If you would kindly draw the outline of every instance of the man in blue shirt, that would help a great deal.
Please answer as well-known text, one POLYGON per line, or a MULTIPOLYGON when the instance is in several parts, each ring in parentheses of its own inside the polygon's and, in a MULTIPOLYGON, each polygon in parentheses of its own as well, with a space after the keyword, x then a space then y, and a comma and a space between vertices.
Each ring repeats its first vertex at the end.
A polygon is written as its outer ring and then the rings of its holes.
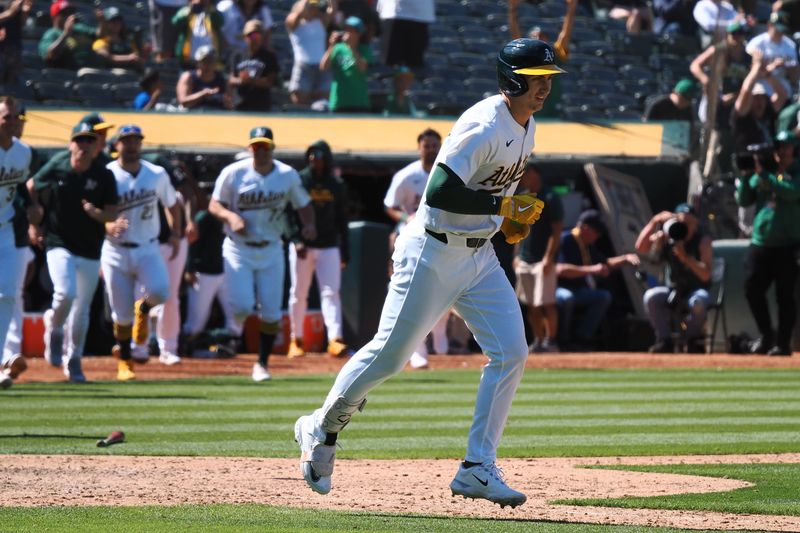
POLYGON ((595 246, 596 241, 607 231, 601 215, 597 210, 585 210, 579 217, 575 227, 562 233, 558 263, 556 269, 559 278, 556 299, 560 311, 559 324, 559 336, 562 343, 567 342, 577 351, 593 348, 592 340, 612 300, 611 292, 598 286, 598 278, 608 277, 610 273, 625 264, 639 265, 638 255, 631 253, 608 258, 595 246), (575 338, 570 338, 573 313, 576 308, 584 310, 581 322, 575 326, 575 338))

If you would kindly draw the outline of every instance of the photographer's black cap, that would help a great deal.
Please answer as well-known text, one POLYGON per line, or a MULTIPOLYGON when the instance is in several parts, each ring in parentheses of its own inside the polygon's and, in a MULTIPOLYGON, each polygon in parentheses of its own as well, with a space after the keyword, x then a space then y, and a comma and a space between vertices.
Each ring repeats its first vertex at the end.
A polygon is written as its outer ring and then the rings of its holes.
POLYGON ((583 211, 578 218, 577 223, 578 226, 585 224, 601 234, 606 233, 606 227, 601 214, 597 210, 589 209, 590 210, 583 211))

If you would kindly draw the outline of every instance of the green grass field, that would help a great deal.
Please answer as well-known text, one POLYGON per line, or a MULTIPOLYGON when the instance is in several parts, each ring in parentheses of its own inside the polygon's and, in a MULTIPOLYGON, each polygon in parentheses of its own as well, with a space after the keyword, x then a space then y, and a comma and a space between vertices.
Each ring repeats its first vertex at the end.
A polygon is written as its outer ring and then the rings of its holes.
MULTIPOLYGON (((501 457, 711 454, 800 452, 800 370, 640 370, 528 371, 517 395, 501 449, 501 457)), ((291 430, 296 418, 319 405, 334 376, 280 376, 269 384, 255 384, 243 377, 136 383, 97 382, 83 386, 64 384, 19 384, 0 394, 3 410, 0 438, 1 453, 258 456, 263 457, 294 457, 298 454, 291 430), (117 428, 126 431, 126 444, 103 449, 95 448, 95 441, 117 428)), ((379 387, 342 437, 339 458, 457 458, 463 455, 479 374, 478 370, 403 373, 379 387)), ((247 505, 254 522, 237 524, 237 505, 174 508, 44 510, 40 509, 0 509, 0 530, 72 530, 70 520, 82 520, 88 532, 108 527, 108 516, 123 514, 128 525, 152 523, 153 515, 169 515, 167 531, 191 529, 236 531, 319 530, 317 518, 302 511, 291 511, 293 527, 284 530, 287 510, 247 505)), ((475 520, 442 521, 435 518, 337 513, 337 528, 377 531, 445 531, 454 530, 514 531, 518 523, 475 520)), ((708 475, 754 476, 776 488, 767 513, 797 514, 797 488, 773 483, 779 471, 748 472, 740 466, 718 466, 708 475)), ((593 528, 558 524, 538 524, 549 531, 645 531, 637 528, 593 528)), ((712 501, 687 495, 676 498, 694 501, 697 507, 683 507, 676 499, 660 504, 673 508, 717 509, 712 501)), ((744 492, 737 504, 751 510, 758 492, 744 492)), ((706 467, 691 466, 692 474, 706 467)), ((523 522, 526 530, 537 524, 523 522)))

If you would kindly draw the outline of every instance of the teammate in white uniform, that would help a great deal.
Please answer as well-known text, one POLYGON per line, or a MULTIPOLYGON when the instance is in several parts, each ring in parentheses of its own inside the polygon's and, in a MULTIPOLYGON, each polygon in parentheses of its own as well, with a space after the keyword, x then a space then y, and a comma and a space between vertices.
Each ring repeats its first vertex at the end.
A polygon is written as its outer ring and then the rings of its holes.
POLYGON ((522 505, 527 496, 508 487, 495 463, 496 452, 528 353, 521 313, 513 290, 488 240, 501 228, 509 240, 517 239, 540 215, 545 204, 530 194, 512 195, 534 144, 535 123, 531 115, 542 108, 551 87, 551 76, 563 71, 555 65, 553 47, 539 40, 518 39, 506 44, 497 57, 498 79, 501 94, 484 99, 463 113, 442 145, 416 217, 398 238, 393 256, 394 270, 376 336, 343 367, 322 407, 310 415, 300 417, 295 424, 295 437, 301 448, 301 470, 308 485, 319 494, 330 492, 337 436, 356 411, 363 409, 369 391, 402 369, 413 352, 443 313, 452 307, 462 316, 490 361, 483 369, 465 459, 450 486, 453 494, 473 498, 484 498, 504 506, 522 505))
POLYGON ((228 295, 236 323, 241 325, 259 304, 260 324, 259 360, 253 367, 252 379, 258 382, 270 379, 267 364, 277 334, 280 330, 281 308, 284 283, 284 258, 282 238, 286 228, 286 208, 289 203, 296 209, 302 224, 302 238, 312 241, 316 236, 313 207, 297 172, 290 166, 273 158, 274 143, 272 131, 266 127, 257 127, 250 131, 249 149, 253 157, 232 163, 223 169, 216 182, 209 208, 210 213, 225 223, 227 236, 223 245, 224 269, 228 295))
POLYGON ((124 382, 135 378, 131 349, 135 303, 142 313, 146 322, 149 309, 164 302, 170 293, 166 266, 160 252, 157 239, 160 228, 158 212, 159 200, 166 209, 174 255, 178 249, 180 208, 176 201, 176 194, 165 169, 141 159, 142 141, 144 137, 140 128, 134 124, 119 127, 115 143, 119 158, 106 166, 115 176, 119 202, 119 216, 115 222, 107 226, 107 235, 102 249, 101 266, 111 307, 115 341, 114 355, 118 356, 118 379, 124 382), (145 297, 137 303, 135 290, 137 281, 144 289, 145 297))
MULTIPOLYGON (((408 222, 414 218, 424 193, 428 177, 441 147, 441 137, 439 133, 429 128, 419 134, 417 139, 418 145, 419 159, 402 168, 394 175, 384 200, 387 215, 397 223, 396 233, 400 234, 408 222)), ((449 346, 446 331, 450 313, 446 311, 431 331, 434 349, 440 355, 448 352, 449 346)), ((412 355, 409 363, 413 369, 428 368, 428 352, 426 343, 424 339, 412 355)), ((395 238, 390 238, 393 249, 395 238)))
MULTIPOLYGON (((14 201, 18 194, 25 194, 23 185, 28 176, 31 159, 31 149, 13 136, 19 132, 20 113, 18 105, 14 98, 9 96, 1 96, 0 101, 0 274, 0 338, 0 347, 4 347, 7 334, 14 310, 14 305, 17 289, 18 278, 24 275, 24 271, 20 271, 17 250, 16 251, 13 219, 15 215, 14 201)), ((7 388, 13 383, 10 373, 0 371, 0 387, 7 388)))

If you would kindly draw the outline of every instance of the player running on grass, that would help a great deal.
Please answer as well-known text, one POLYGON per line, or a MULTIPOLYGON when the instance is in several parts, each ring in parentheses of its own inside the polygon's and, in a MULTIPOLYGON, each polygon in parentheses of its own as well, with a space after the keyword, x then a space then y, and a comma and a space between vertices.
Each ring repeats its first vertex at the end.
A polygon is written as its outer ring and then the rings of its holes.
POLYGON ((518 242, 539 217, 544 204, 532 194, 513 194, 534 144, 535 123, 531 116, 542 107, 550 91, 552 75, 565 72, 554 63, 553 47, 539 40, 519 39, 507 43, 497 57, 498 82, 501 94, 484 99, 462 114, 439 152, 416 217, 398 239, 393 257, 394 271, 376 336, 343 367, 323 406, 310 415, 297 419, 294 432, 301 449, 301 471, 310 488, 322 494, 330 492, 337 436, 356 411, 363 409, 369 391, 402 369, 417 346, 444 312, 453 307, 466 322, 489 359, 481 377, 466 456, 450 486, 454 495, 483 499, 513 507, 524 503, 527 496, 508 487, 495 463, 496 452, 528 353, 520 307, 489 241, 500 228, 510 242, 518 242))

